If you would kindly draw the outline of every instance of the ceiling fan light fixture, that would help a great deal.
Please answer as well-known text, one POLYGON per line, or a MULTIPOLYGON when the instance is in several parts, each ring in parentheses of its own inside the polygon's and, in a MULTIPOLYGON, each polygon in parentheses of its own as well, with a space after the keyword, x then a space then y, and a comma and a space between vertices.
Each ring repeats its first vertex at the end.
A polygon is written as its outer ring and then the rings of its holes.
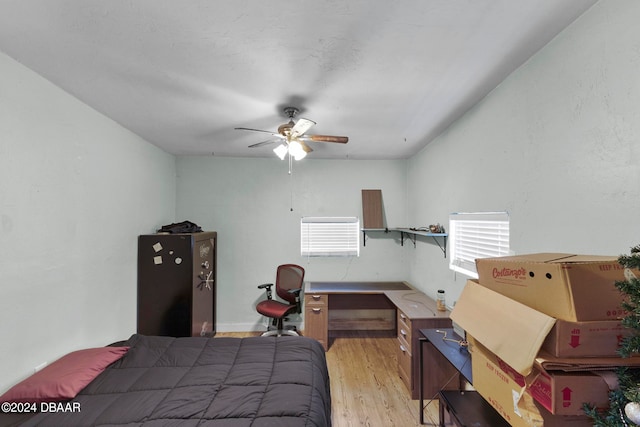
POLYGON ((307 154, 300 143, 297 141, 292 141, 289 145, 289 151, 290 155, 292 155, 296 161, 303 159, 307 154))
POLYGON ((348 137, 341 136, 321 135, 309 135, 305 133, 316 124, 316 122, 305 118, 301 118, 296 121, 293 120, 300 111, 294 107, 285 107, 284 112, 289 118, 289 122, 279 126, 277 132, 265 130, 242 127, 236 127, 235 130, 243 130, 270 134, 273 138, 268 140, 249 145, 249 148, 255 148, 280 141, 284 142, 272 151, 282 160, 288 155, 290 167, 293 159, 297 161, 305 158, 307 154, 314 150, 306 142, 348 143, 348 137))
POLYGON ((289 150, 285 144, 280 144, 279 146, 274 149, 273 150, 276 155, 282 160, 284 160, 285 157, 289 150))

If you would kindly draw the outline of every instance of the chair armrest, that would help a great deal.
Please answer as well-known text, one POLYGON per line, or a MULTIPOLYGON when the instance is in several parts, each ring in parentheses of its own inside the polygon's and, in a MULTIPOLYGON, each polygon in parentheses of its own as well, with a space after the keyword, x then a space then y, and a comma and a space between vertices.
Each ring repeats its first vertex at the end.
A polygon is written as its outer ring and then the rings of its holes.
POLYGON ((295 297, 296 312, 299 313, 301 313, 301 308, 300 295, 301 289, 292 289, 287 291, 288 294, 293 294, 295 297))
POLYGON ((258 286, 258 289, 266 289, 266 295, 268 300, 272 300, 272 292, 271 287, 274 285, 270 283, 266 283, 268 284, 263 284, 258 286))

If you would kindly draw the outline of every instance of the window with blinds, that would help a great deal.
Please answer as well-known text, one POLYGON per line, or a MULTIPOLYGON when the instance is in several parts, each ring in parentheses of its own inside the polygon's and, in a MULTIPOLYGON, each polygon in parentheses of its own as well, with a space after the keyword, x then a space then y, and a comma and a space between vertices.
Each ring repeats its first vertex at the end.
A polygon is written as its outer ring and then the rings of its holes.
POLYGON ((359 256, 359 247, 360 225, 358 217, 303 217, 301 220, 301 256, 359 256))
POLYGON ((450 269, 474 278, 478 278, 475 262, 476 258, 496 257, 509 255, 509 217, 507 212, 481 212, 477 213, 454 213, 449 216, 450 269))

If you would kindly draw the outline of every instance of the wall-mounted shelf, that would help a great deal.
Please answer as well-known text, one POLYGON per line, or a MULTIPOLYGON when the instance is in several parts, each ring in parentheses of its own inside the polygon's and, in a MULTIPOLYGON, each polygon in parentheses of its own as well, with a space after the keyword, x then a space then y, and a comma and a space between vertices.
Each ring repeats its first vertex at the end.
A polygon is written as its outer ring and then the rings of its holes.
POLYGON ((422 236, 431 237, 442 251, 446 259, 447 233, 435 233, 407 228, 362 228, 363 236, 363 246, 366 246, 366 236, 368 232, 382 232, 386 233, 393 232, 400 232, 401 240, 401 245, 404 246, 405 237, 412 241, 415 248, 416 244, 416 236, 422 236), (442 245, 440 242, 439 238, 442 238, 442 245))

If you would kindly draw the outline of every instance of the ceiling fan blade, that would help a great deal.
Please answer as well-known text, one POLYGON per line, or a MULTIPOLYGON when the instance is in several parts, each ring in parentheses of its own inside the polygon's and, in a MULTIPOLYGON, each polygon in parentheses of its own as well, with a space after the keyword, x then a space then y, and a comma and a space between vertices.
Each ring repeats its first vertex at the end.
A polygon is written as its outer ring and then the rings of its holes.
POLYGON ((304 139, 309 141, 318 142, 344 143, 348 143, 349 138, 344 136, 317 135, 304 135, 304 139))
POLYGON ((294 138, 302 135, 313 126, 317 123, 313 121, 305 118, 300 118, 295 124, 291 130, 291 137, 294 138))
POLYGON ((241 127, 236 127, 235 130, 242 130, 258 132, 266 133, 282 138, 282 135, 269 131, 257 129, 241 127))
POLYGON ((250 148, 255 148, 266 145, 272 144, 280 141, 273 139, 269 139, 271 140, 267 140, 253 144, 248 146, 250 148))
POLYGON ((309 153, 313 151, 314 150, 310 147, 304 142, 298 139, 297 141, 301 146, 303 150, 307 153, 309 153))

